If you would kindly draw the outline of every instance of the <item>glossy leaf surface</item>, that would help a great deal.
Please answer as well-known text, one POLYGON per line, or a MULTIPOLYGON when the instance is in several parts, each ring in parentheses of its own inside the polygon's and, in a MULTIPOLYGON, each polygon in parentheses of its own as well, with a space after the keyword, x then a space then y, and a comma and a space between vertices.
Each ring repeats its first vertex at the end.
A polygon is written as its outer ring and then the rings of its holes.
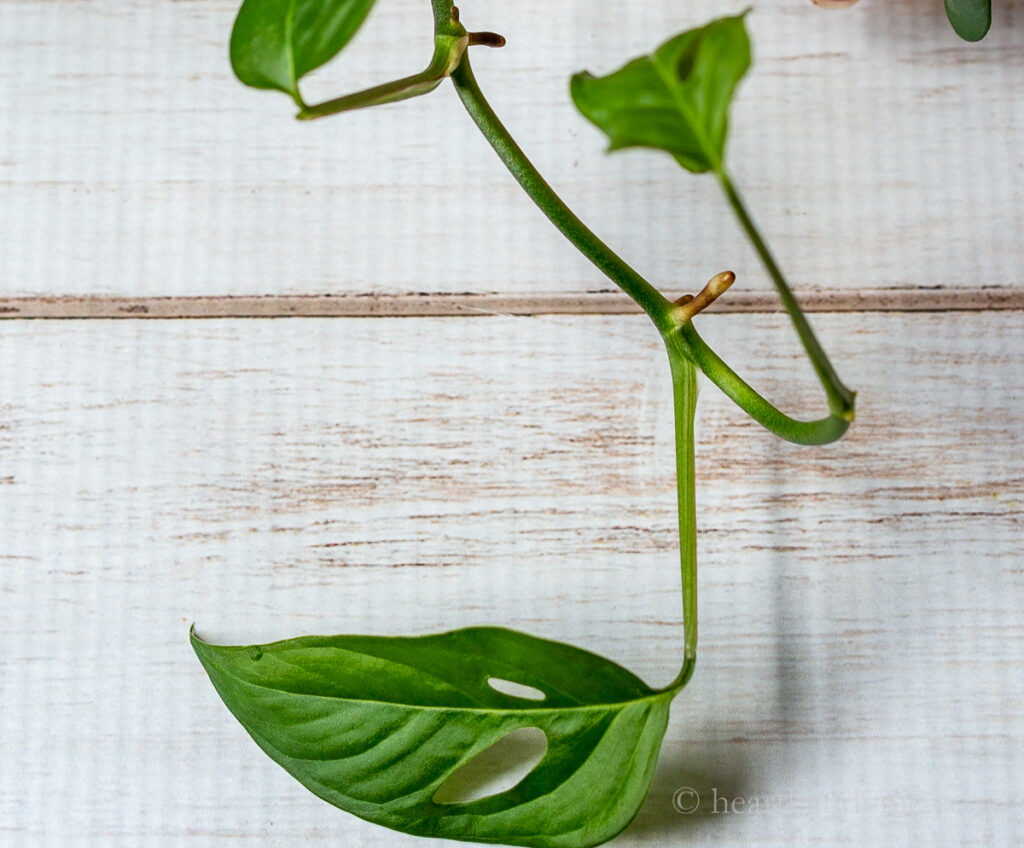
POLYGON ((991 0, 945 0, 945 5, 948 17, 958 35, 968 41, 980 41, 989 31, 991 24, 991 0))
POLYGON ((192 636, 193 647, 226 705, 265 752, 319 797, 361 818, 411 834, 517 845, 575 848, 600 844, 616 835, 632 820, 647 795, 675 690, 655 691, 619 665, 580 649, 509 630, 485 627, 415 638, 353 636, 307 637, 253 647, 215 647, 192 636), (455 771, 516 729, 540 728, 548 742, 540 763, 514 787, 479 800, 453 804, 434 802, 435 793, 455 771), (544 699, 505 694, 488 681, 496 678, 540 690, 544 699))
POLYGON ((301 104, 297 83, 302 77, 330 60, 349 42, 362 24, 373 5, 374 0, 245 0, 238 13, 231 36, 230 53, 232 67, 239 80, 252 87, 279 90, 289 94, 301 104))
POLYGON ((717 169, 723 158, 728 125, 728 108, 736 87, 751 65, 751 51, 743 15, 718 19, 703 27, 679 34, 663 44, 651 54, 634 60, 607 76, 595 77, 586 72, 575 74, 571 83, 572 98, 581 113, 608 135, 611 150, 632 147, 646 147, 667 151, 683 166, 694 173, 717 169))

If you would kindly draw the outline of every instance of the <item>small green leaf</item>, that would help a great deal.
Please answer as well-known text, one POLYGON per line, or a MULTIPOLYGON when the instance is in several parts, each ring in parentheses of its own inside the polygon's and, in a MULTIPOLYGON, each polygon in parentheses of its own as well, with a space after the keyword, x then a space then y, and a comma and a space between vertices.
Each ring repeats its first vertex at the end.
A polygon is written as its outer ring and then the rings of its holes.
POLYGON ((583 848, 611 839, 631 822, 647 795, 669 713, 669 705, 678 687, 656 691, 613 662, 571 646, 504 629, 484 627, 416 638, 354 636, 308 637, 251 647, 215 647, 192 636, 192 645, 222 699, 260 747, 313 793, 360 818, 411 834, 514 845, 583 848), (546 752, 530 773, 511 789, 465 803, 438 803, 434 795, 454 772, 515 730, 537 728, 547 736, 546 752), (540 691, 516 696, 502 680, 540 691))
POLYGON ((252 87, 279 90, 290 95, 302 106, 298 83, 301 78, 328 61, 344 48, 362 24, 375 0, 245 0, 238 13, 231 36, 230 55, 233 70, 240 81, 252 87))
POLYGON ((650 54, 633 60, 617 71, 603 77, 595 77, 586 72, 576 74, 571 81, 571 95, 580 112, 609 136, 611 151, 628 147, 650 147, 671 153, 684 168, 697 173, 718 169, 723 159, 728 123, 728 109, 734 90, 751 64, 750 44, 744 21, 745 14, 723 18, 673 37, 650 54))
POLYGON ((991 0, 945 0, 945 5, 948 17, 958 35, 966 41, 975 42, 984 38, 991 26, 991 0))

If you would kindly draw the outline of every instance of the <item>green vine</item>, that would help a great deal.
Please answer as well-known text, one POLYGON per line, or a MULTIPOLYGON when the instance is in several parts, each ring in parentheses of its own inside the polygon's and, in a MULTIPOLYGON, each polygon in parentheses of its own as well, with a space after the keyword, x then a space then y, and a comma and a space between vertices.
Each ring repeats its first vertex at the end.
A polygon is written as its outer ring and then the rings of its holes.
POLYGON ((606 842, 630 823, 647 795, 672 702, 693 674, 697 653, 697 584, 694 425, 699 370, 768 430, 791 442, 821 445, 840 438, 854 419, 854 395, 840 380, 728 174, 725 162, 728 111, 734 90, 750 66, 750 47, 743 15, 723 18, 673 37, 652 52, 603 77, 576 74, 570 92, 581 113, 609 137, 610 148, 645 147, 667 152, 688 171, 714 174, 775 285, 825 392, 829 414, 812 422, 794 419, 767 401, 738 376, 698 335, 692 320, 734 284, 732 272, 719 273, 698 293, 671 301, 592 232, 547 184, 488 104, 473 73, 468 50, 475 45, 502 47, 505 39, 491 32, 467 32, 450 0, 432 0, 435 50, 424 72, 311 106, 298 90, 301 77, 338 54, 363 22, 374 0, 245 0, 231 36, 231 60, 238 78, 250 86, 282 90, 299 105, 298 117, 307 120, 426 94, 450 77, 468 114, 521 187, 568 241, 642 308, 664 339, 673 383, 684 639, 682 666, 673 684, 657 691, 617 664, 578 648, 491 626, 416 638, 355 636, 305 637, 259 646, 214 646, 192 634, 192 645, 224 702, 264 751, 318 796, 364 819, 411 834, 517 845, 581 848, 606 842), (445 802, 443 788, 461 768, 513 731, 539 727, 546 739, 545 755, 516 786, 473 802, 445 802), (510 694, 503 681, 529 688, 534 694, 510 694))

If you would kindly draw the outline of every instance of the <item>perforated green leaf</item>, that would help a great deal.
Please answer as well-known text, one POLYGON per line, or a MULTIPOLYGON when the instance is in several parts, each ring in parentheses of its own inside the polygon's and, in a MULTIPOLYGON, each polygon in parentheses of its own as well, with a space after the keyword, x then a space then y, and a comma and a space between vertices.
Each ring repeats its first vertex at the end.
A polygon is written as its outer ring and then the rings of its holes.
POLYGON ((571 95, 580 112, 608 135, 611 150, 629 147, 648 147, 670 152, 688 171, 703 172, 716 168, 723 159, 728 125, 728 110, 735 88, 750 67, 751 53, 743 15, 716 20, 703 27, 679 34, 663 44, 651 54, 634 60, 607 76, 596 77, 587 72, 574 75, 571 82, 571 95))
POLYGON ((584 650, 505 629, 474 628, 418 638, 353 636, 309 637, 251 647, 215 647, 192 636, 192 645, 221 697, 259 746, 311 791, 340 808, 372 822, 412 834, 515 845, 578 848, 600 844, 619 833, 635 816, 648 792, 675 690, 655 691, 620 666, 584 650), (435 793, 455 771, 511 732, 523 728, 539 728, 547 738, 546 752, 535 768, 514 787, 469 803, 436 803, 435 793), (542 701, 506 694, 488 683, 493 678, 535 688, 544 694, 542 701))

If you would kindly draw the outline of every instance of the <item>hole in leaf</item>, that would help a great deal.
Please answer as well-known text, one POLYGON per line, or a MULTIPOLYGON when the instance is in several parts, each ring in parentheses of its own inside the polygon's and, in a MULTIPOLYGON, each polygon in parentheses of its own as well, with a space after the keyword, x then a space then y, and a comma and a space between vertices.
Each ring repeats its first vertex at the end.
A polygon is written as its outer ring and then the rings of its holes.
POLYGON ((462 804, 488 797, 511 789, 531 772, 544 756, 547 745, 547 738, 543 731, 535 726, 512 731, 456 770, 438 789, 433 796, 433 802, 440 804, 462 804))
POLYGON ((547 697, 544 692, 534 687, 504 679, 491 677, 487 681, 490 686, 497 691, 510 696, 537 701, 543 700, 547 697))

